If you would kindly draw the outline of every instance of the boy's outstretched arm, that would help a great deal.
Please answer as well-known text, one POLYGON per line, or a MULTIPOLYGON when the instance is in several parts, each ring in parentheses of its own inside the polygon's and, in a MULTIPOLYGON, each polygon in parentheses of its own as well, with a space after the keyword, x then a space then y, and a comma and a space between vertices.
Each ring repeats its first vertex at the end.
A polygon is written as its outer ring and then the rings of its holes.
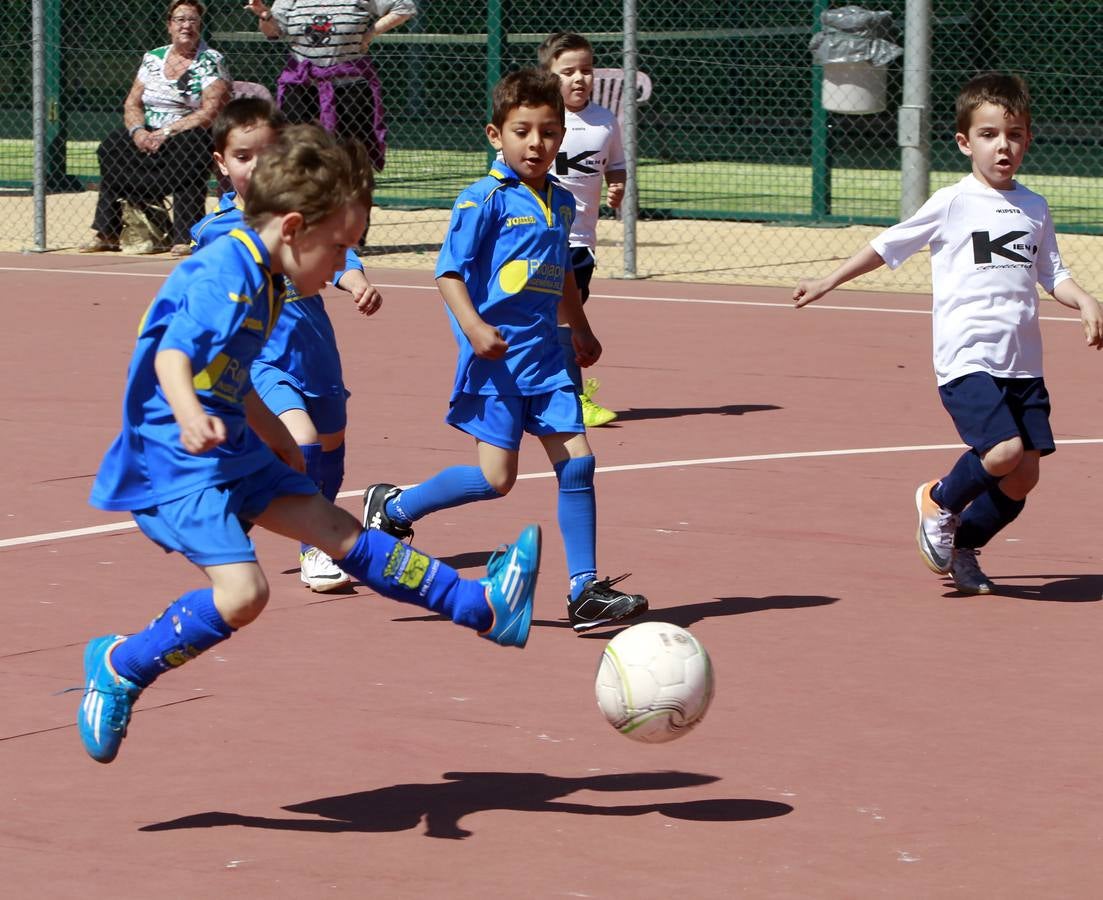
POLYGON ((602 352, 601 345, 590 327, 581 299, 573 271, 568 268, 565 276, 563 293, 558 308, 558 321, 571 327, 572 342, 576 355, 576 362, 581 367, 589 367, 598 361, 602 352))
POLYGON ((382 304, 382 296, 376 287, 368 281, 362 270, 351 268, 345 271, 338 280, 336 286, 350 293, 357 308, 363 315, 369 316, 378 311, 382 304))
POLYGON ((508 345, 498 330, 484 321, 478 314, 471 300, 465 284, 457 273, 449 272, 435 278, 442 297, 457 321, 461 329, 471 344, 476 356, 483 359, 494 360, 502 358, 508 349, 508 345))
POLYGON ((836 287, 880 267, 885 262, 871 245, 867 244, 829 275, 820 279, 801 279, 793 293, 794 304, 797 309, 818 299, 836 287))
POLYGON ((224 442, 226 438, 225 424, 220 418, 208 414, 201 405, 195 392, 191 360, 184 352, 174 349, 158 351, 154 360, 154 370, 180 430, 182 444, 189 453, 200 454, 224 442))
POLYGON ((1052 295, 1062 304, 1080 311, 1083 329, 1088 345, 1100 349, 1103 345, 1103 312, 1098 301, 1083 289, 1071 278, 1067 278, 1055 286, 1052 295))

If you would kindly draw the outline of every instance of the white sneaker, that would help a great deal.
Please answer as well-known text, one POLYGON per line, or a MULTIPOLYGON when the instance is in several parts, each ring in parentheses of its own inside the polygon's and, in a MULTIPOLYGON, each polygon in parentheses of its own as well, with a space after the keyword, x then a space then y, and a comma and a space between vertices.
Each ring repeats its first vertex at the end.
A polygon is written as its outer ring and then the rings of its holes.
POLYGON ((951 569, 954 550, 954 537, 959 521, 959 517, 938 505, 931 496, 931 490, 937 482, 933 481, 918 486, 915 498, 918 515, 918 526, 916 534, 917 545, 924 562, 934 573, 945 574, 951 569))
POLYGON ((301 568, 300 577, 302 582, 315 592, 327 592, 351 583, 351 576, 338 567, 330 557, 320 549, 316 547, 311 547, 304 553, 300 554, 300 564, 301 568))
POLYGON ((980 550, 968 548, 956 548, 953 555, 950 572, 955 587, 962 593, 973 595, 986 595, 993 593, 994 587, 992 583, 979 567, 977 560, 980 550))

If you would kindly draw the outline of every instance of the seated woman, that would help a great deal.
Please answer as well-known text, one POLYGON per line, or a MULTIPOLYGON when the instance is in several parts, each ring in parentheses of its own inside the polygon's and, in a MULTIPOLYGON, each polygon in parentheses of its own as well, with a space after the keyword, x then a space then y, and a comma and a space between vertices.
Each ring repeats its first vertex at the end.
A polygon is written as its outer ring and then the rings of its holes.
POLYGON ((171 43, 146 53, 124 104, 124 127, 110 133, 98 147, 101 181, 93 224, 94 235, 79 248, 82 253, 118 250, 122 227, 121 201, 158 202, 171 193, 173 197, 173 257, 189 253, 190 227, 205 214, 205 201, 212 160, 212 147, 209 128, 232 92, 232 82, 222 55, 200 40, 202 16, 206 9, 200 0, 171 0, 168 10, 168 30, 171 43))

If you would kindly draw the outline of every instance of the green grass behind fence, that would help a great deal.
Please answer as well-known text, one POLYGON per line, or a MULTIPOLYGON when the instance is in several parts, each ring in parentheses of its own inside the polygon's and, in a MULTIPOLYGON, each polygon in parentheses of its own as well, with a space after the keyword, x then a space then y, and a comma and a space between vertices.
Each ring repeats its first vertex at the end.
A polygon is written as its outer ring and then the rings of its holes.
MULTIPOLYGON (((808 166, 718 161, 682 163, 645 158, 639 168, 640 208, 649 216, 776 220, 810 218, 812 172, 808 166)), ((376 197, 380 205, 402 207, 448 207, 461 189, 486 172, 486 154, 478 152, 390 149, 386 170, 378 178, 376 197)), ((835 169, 831 174, 831 216, 878 222, 894 221, 899 215, 900 172, 876 169, 835 169)), ((1087 177, 1045 175, 1032 177, 1027 166, 1022 177, 1023 183, 1047 197, 1059 230, 1103 233, 1103 180, 1087 177)), ((10 188, 30 188, 33 167, 29 140, 0 140, 0 184, 10 188)), ((67 174, 92 182, 99 176, 95 142, 70 142, 67 146, 67 174)), ((931 191, 957 181, 965 171, 964 162, 961 171, 931 173, 931 191)))

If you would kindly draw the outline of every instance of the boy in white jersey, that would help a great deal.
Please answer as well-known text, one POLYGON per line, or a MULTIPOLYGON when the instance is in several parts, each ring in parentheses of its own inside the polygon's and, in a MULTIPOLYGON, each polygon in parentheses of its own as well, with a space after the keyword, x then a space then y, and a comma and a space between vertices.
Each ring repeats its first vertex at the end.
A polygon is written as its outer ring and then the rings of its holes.
POLYGON ((934 364, 940 397, 968 448, 945 477, 919 486, 915 495, 918 514, 917 544, 926 565, 938 574, 950 574, 958 591, 970 594, 990 594, 994 586, 977 565, 977 551, 1022 511, 1026 496, 1039 480, 1039 459, 1056 449, 1049 421, 1050 403, 1044 382, 1036 284, 1040 284, 1062 304, 1079 310, 1088 346, 1103 347, 1103 314, 1097 301, 1076 284, 1061 261, 1046 200, 1013 180, 1032 138, 1029 95, 1024 81, 1017 77, 990 72, 968 81, 956 100, 957 147, 971 160, 972 173, 956 184, 937 191, 912 217, 880 234, 825 279, 802 279, 793 294, 796 307, 807 305, 839 285, 888 263, 893 269, 925 245, 931 248, 934 364))
MULTIPOLYGON (((594 73, 593 49, 589 41, 581 35, 569 32, 557 32, 550 35, 538 48, 538 59, 541 67, 559 76, 566 110, 566 133, 552 169, 557 181, 572 192, 576 202, 576 217, 571 227, 570 242, 572 266, 582 302, 586 303, 595 262, 596 231, 600 208, 603 176, 607 185, 606 202, 613 210, 620 207, 625 192, 626 170, 619 123, 612 111, 591 101, 594 73)), ((560 318, 559 339, 564 349, 568 370, 582 403, 584 425, 592 427, 608 424, 616 418, 616 413, 595 403, 593 397, 598 387, 597 379, 588 378, 584 386, 572 344, 571 328, 560 318)))

